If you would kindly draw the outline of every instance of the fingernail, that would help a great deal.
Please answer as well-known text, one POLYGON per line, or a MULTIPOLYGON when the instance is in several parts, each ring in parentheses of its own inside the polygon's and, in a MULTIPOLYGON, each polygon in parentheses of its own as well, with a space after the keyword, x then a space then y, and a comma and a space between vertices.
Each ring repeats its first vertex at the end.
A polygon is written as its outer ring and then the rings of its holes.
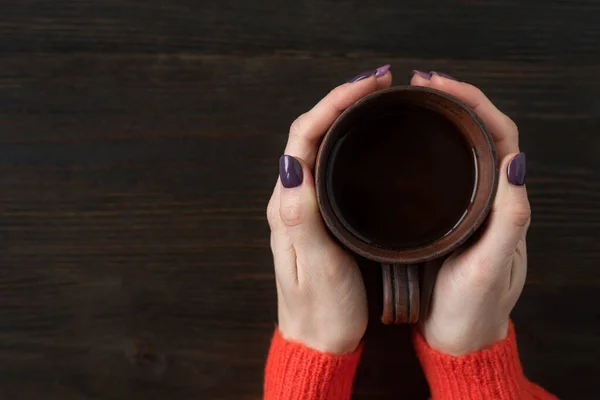
POLYGON ((375 75, 376 77, 380 77, 386 74, 389 70, 391 66, 390 64, 387 64, 377 68, 376 71, 375 75))
POLYGON ((418 70, 413 70, 413 71, 412 75, 414 76, 415 74, 418 75, 423 78, 428 80, 431 79, 431 73, 426 72, 418 70))
POLYGON ((389 64, 376 68, 377 69, 362 72, 351 79, 347 82, 350 83, 357 82, 364 79, 374 75, 377 77, 380 77, 384 75, 390 69, 390 65, 389 64))
POLYGON ((352 83, 357 82, 364 79, 376 74, 377 71, 376 70, 372 70, 370 71, 366 71, 359 74, 354 77, 348 81, 348 83, 352 83))
POLYGON ((282 155, 279 160, 279 169, 280 177, 282 185, 286 188, 293 188, 301 185, 303 180, 303 174, 302 167, 298 160, 291 156, 287 155, 282 155))
POLYGON ((518 186, 522 186, 525 184, 526 176, 526 158, 525 153, 519 153, 509 162, 508 167, 507 176, 508 174, 508 181, 513 185, 518 186))
POLYGON ((434 71, 430 71, 430 74, 433 75, 438 75, 451 80, 457 81, 457 79, 447 74, 440 72, 434 71))

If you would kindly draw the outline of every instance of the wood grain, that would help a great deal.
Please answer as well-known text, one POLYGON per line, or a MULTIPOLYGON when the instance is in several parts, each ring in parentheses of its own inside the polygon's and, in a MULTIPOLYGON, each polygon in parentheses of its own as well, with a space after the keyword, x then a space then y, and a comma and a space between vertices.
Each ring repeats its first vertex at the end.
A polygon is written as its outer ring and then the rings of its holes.
MULTIPOLYGON (((265 211, 290 122, 336 85, 364 69, 391 62, 395 84, 406 84, 411 69, 440 70, 480 86, 520 127, 522 149, 528 153, 528 187, 534 215, 529 237, 529 274, 526 289, 514 313, 523 363, 528 376, 563 398, 593 398, 598 388, 586 377, 598 369, 595 356, 600 350, 600 317, 596 292, 600 289, 600 99, 600 4, 594 1, 465 1, 434 7, 412 2, 383 1, 367 6, 361 2, 302 1, 282 6, 280 2, 114 1, 76 1, 8 0, 0 5, 0 302, 0 398, 63 399, 261 399, 262 369, 276 317, 275 293, 265 211)), ((408 330, 381 326, 375 311, 356 385, 356 399, 426 398, 427 388, 410 345, 408 330)), ((362 260, 363 272, 376 300, 377 268, 362 260)))
POLYGON ((600 4, 594 0, 564 1, 472 0, 437 3, 382 0, 369 5, 355 1, 311 0, 296 1, 283 7, 277 0, 265 0, 249 3, 236 0, 226 0, 218 2, 186 0, 168 2, 157 0, 105 0, 101 2, 90 0, 62 0, 58 3, 46 0, 9 0, 1 5, 3 18, 0 27, 0 49, 13 53, 31 52, 170 53, 190 52, 195 53, 254 55, 280 53, 316 53, 322 56, 341 54, 381 54, 432 59, 465 59, 594 62, 600 47, 600 29, 597 23, 600 4))

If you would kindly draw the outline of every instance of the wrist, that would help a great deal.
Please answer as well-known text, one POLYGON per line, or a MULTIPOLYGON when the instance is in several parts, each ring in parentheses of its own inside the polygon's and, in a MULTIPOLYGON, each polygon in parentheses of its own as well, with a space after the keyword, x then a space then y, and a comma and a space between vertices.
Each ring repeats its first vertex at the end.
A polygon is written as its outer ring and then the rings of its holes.
POLYGON ((291 341, 282 336, 281 330, 277 329, 273 337, 265 371, 264 399, 308 400, 329 399, 349 399, 352 389, 353 380, 361 355, 361 349, 360 345, 353 353, 338 355, 320 352, 309 348, 302 343, 291 341))
POLYGON ((506 338, 509 332, 510 323, 508 317, 504 320, 494 321, 479 321, 473 324, 461 324, 454 327, 447 325, 440 327, 432 326, 426 323, 421 328, 422 335, 427 344, 433 349, 441 353, 457 357, 482 350, 492 346, 506 338))
POLYGON ((327 353, 336 355, 340 355, 354 352, 358 347, 362 339, 362 335, 358 336, 347 332, 339 332, 327 330, 311 329, 312 328, 294 329, 280 323, 279 330, 283 338, 287 340, 300 343, 307 347, 323 353, 327 353))
POLYGON ((521 386, 524 378, 518 354, 514 327, 509 322, 509 330, 505 339, 479 351, 458 357, 442 353, 427 344, 419 329, 413 332, 414 346, 430 388, 432 398, 464 400, 469 399, 507 399, 520 398, 521 386), (449 386, 454 389, 449 391, 449 386))

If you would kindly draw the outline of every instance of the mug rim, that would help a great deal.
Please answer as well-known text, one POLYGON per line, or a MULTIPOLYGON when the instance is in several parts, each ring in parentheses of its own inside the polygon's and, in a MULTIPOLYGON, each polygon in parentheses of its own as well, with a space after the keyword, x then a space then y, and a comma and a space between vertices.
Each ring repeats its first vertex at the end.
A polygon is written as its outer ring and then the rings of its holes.
MULTIPOLYGON (((315 170, 315 185, 320 212, 329 230, 342 244, 355 253, 368 259, 382 263, 405 264, 421 263, 444 256, 464 244, 483 223, 488 215, 496 195, 499 177, 497 153, 493 139, 481 120, 469 106, 453 96, 439 90, 416 86, 397 86, 369 94, 346 109, 341 114, 330 127, 324 137, 317 155, 315 170), (487 173, 486 177, 479 176, 473 200, 458 225, 445 235, 429 243, 412 248, 396 249, 376 246, 363 240, 347 229, 334 211, 327 192, 327 172, 331 150, 336 139, 341 133, 337 132, 346 119, 358 110, 376 101, 382 97, 409 93, 410 92, 422 92, 449 102, 461 109, 475 125, 477 131, 481 132, 484 145, 471 143, 475 150, 478 174, 484 169, 487 173), (491 168, 481 168, 485 163, 491 163, 491 168), (479 187, 480 183, 486 192, 480 192, 479 187)), ((463 135, 469 121, 461 121, 459 128, 463 135)), ((431 111, 441 114, 442 103, 437 103, 439 107, 431 111)))

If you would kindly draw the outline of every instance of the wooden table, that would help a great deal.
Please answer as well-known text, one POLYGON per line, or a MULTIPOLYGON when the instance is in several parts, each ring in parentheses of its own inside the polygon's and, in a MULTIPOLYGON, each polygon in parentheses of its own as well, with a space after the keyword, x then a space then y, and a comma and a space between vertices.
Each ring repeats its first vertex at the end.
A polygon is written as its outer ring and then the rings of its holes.
MULTIPOLYGON (((0 398, 11 399, 261 399, 262 370, 277 312, 265 207, 277 174, 277 159, 283 149, 290 122, 332 88, 362 70, 391 62, 396 84, 405 84, 412 68, 443 71, 480 86, 520 126, 522 146, 529 156, 528 187, 534 215, 529 237, 530 269, 526 289, 514 313, 524 367, 528 376, 563 398, 597 398, 597 359, 600 348, 600 160, 600 3, 593 1, 468 1, 434 6, 412 1, 256 1, 80 1, 4 0, 0 6, 0 398)), ((410 347, 407 328, 382 328, 373 318, 355 390, 356 399, 424 399, 428 390, 410 347)), ((367 282, 376 281, 376 268, 365 267, 367 282)))

